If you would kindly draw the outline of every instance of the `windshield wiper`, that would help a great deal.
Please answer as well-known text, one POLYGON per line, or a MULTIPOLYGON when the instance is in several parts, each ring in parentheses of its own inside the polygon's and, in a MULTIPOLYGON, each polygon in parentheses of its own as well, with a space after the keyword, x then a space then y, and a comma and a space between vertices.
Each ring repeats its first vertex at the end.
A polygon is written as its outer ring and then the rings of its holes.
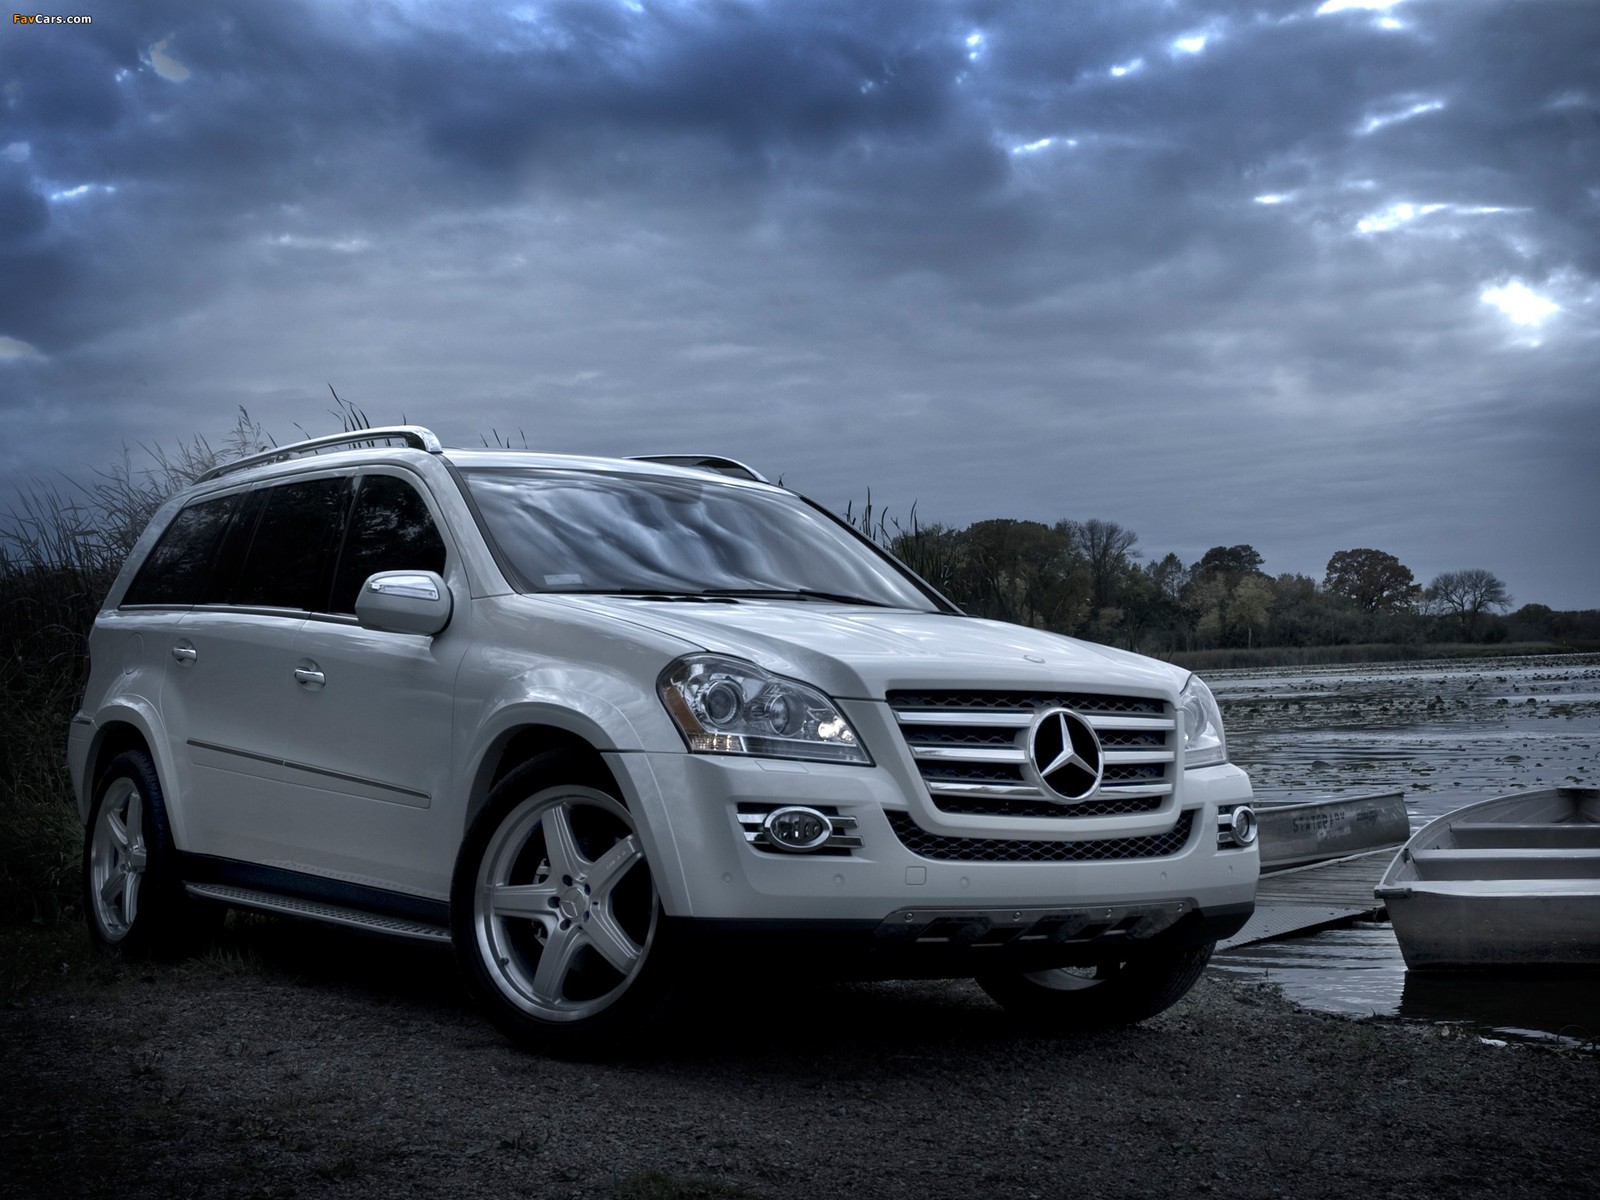
POLYGON ((707 597, 718 598, 783 599, 812 600, 877 607, 897 607, 883 601, 867 598, 812 589, 754 588, 711 589, 699 594, 707 597))
POLYGON ((727 603, 737 603, 733 596, 723 596, 711 593, 643 588, 584 588, 546 591, 540 594, 556 596, 617 596, 635 599, 646 599, 673 602, 704 602, 709 600, 727 603))
POLYGON ((898 607, 885 601, 812 589, 758 588, 716 588, 699 591, 641 588, 587 588, 554 590, 544 594, 553 595, 602 595, 676 602, 708 602, 735 603, 743 599, 786 599, 828 602, 877 607, 898 607))

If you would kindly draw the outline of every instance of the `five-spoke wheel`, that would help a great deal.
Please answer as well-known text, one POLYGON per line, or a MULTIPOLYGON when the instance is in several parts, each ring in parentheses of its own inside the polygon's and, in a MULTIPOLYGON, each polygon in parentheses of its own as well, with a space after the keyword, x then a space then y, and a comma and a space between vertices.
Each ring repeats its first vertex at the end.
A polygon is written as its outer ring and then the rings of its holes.
POLYGON ((503 1030, 519 1041, 571 1053, 592 1053, 642 1019, 657 990, 652 985, 662 937, 660 906, 633 817, 618 799, 592 782, 565 756, 544 755, 511 774, 498 786, 462 847, 451 898, 455 943, 470 985, 503 1030))
POLYGON ((102 796, 88 842, 87 897, 93 922, 106 943, 119 943, 131 932, 138 916, 140 886, 149 862, 143 815, 145 802, 137 781, 128 774, 119 774, 112 779, 102 796))
POLYGON ((153 760, 143 750, 123 752, 108 764, 99 779, 87 829, 83 861, 84 903, 91 934, 98 943, 130 954, 177 953, 191 947, 220 917, 220 909, 203 907, 186 899, 177 871, 161 785, 153 760))

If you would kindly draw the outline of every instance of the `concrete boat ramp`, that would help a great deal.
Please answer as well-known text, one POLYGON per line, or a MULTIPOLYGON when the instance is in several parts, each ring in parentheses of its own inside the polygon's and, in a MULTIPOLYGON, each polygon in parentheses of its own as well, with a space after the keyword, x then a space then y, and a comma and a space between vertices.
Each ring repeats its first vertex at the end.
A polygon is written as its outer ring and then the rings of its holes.
POLYGON ((1384 906, 1374 896, 1375 887, 1397 851, 1394 845, 1337 859, 1263 874, 1258 885, 1255 914, 1236 935, 1218 944, 1220 950, 1288 936, 1302 935, 1362 918, 1381 918, 1384 906))

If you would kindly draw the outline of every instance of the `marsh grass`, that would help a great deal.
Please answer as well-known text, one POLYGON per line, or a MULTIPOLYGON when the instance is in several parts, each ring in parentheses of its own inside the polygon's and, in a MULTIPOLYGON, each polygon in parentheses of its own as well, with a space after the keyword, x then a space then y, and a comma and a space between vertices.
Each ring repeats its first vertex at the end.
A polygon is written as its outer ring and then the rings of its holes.
POLYGON ((1476 643, 1363 644, 1287 647, 1225 648, 1179 652, 1170 655, 1170 662, 1194 671, 1421 661, 1437 659, 1472 659, 1534 656, 1580 652, 1585 646, 1542 642, 1502 643, 1476 643))
POLYGON ((0 923, 0 1004, 17 1004, 27 996, 101 990, 126 974, 126 968, 119 958, 106 954, 93 945, 84 926, 79 923, 35 921, 26 923, 0 923))
POLYGON ((208 468, 271 442, 242 408, 235 429, 218 449, 199 436, 171 451, 160 447, 124 452, 120 461, 85 483, 34 482, 17 493, 0 521, 0 785, 0 924, 57 920, 76 911, 82 838, 66 762, 66 734, 87 678, 87 634, 99 605, 146 524, 162 503, 208 468))

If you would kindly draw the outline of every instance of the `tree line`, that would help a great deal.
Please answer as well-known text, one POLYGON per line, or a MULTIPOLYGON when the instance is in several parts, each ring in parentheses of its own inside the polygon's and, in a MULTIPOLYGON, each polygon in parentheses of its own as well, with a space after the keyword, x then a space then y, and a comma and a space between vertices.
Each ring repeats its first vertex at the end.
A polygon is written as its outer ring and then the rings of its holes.
POLYGON ((1321 580, 1299 573, 1269 574, 1261 554, 1248 544, 1213 547, 1188 565, 1172 553, 1145 559, 1136 532, 1104 519, 1043 522, 1003 518, 978 521, 963 528, 919 522, 913 510, 906 523, 874 510, 870 497, 861 510, 847 509, 846 518, 973 615, 1009 621, 1156 654, 1236 647, 1522 641, 1600 641, 1600 612, 1559 613, 1536 603, 1514 610, 1506 585, 1491 570, 1475 567, 1440 573, 1424 586, 1393 554, 1364 546, 1332 554, 1321 580))

